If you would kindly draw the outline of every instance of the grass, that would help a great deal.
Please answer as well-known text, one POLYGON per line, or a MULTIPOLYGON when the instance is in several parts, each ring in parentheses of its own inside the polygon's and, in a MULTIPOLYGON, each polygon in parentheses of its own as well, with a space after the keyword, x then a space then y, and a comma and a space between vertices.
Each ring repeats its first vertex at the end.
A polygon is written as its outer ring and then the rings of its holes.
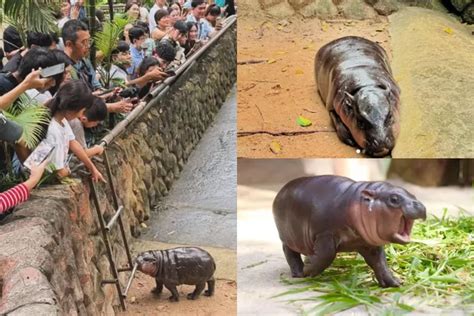
POLYGON ((403 283, 401 287, 384 289, 378 286, 372 271, 366 264, 360 255, 353 253, 340 253, 332 265, 319 276, 313 278, 297 279, 281 278, 285 284, 299 286, 276 296, 277 297, 288 296, 305 292, 320 292, 311 297, 289 299, 289 302, 303 301, 316 303, 302 311, 306 315, 325 315, 343 311, 356 306, 363 306, 371 315, 398 315, 414 311, 421 305, 445 309, 452 306, 461 309, 472 311, 474 305, 474 217, 466 215, 463 211, 459 217, 454 219, 446 217, 446 208, 441 218, 432 216, 424 222, 419 222, 414 225, 411 243, 405 246, 392 244, 385 247, 389 266, 395 274, 403 283))

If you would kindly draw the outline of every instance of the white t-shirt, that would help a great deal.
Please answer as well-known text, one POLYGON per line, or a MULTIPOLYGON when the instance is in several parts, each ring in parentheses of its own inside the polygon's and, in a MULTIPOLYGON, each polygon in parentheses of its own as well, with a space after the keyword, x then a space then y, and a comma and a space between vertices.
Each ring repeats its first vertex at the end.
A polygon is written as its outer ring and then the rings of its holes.
POLYGON ((68 122, 70 127, 73 132, 75 138, 81 145, 84 149, 87 149, 87 146, 85 138, 85 133, 84 128, 81 122, 78 118, 75 119, 68 122))
POLYGON ((61 121, 62 125, 53 118, 50 123, 45 141, 50 145, 55 147, 51 156, 51 163, 54 163, 56 169, 61 169, 67 167, 67 161, 69 149, 69 142, 75 139, 74 135, 68 122, 65 118, 61 121))
POLYGON ((148 23, 148 16, 149 14, 147 9, 143 7, 140 7, 140 19, 141 21, 146 23, 147 21, 148 23))

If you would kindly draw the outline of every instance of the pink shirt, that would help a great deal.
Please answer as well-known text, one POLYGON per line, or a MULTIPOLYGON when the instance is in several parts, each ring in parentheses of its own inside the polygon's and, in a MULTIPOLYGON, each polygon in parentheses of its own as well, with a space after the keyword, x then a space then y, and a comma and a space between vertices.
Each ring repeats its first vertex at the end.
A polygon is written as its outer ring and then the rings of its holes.
POLYGON ((17 205, 27 200, 29 196, 29 192, 26 186, 22 183, 0 194, 0 214, 17 205))

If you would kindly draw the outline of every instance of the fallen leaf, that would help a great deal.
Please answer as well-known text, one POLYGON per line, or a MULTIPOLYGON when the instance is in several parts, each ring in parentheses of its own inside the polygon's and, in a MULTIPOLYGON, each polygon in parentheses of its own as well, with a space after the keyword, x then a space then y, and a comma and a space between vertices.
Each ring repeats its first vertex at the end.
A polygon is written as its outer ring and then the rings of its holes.
POLYGON ((329 26, 326 22, 322 21, 321 24, 321 29, 323 32, 327 32, 329 28, 329 26))
POLYGON ((285 51, 277 51, 276 54, 279 55, 283 55, 289 53, 285 51))
POLYGON ((443 29, 444 32, 450 35, 454 33, 453 29, 452 29, 448 27, 447 27, 443 29))
POLYGON ((136 302, 136 297, 134 296, 133 295, 130 299, 130 303, 133 304, 136 302))
POLYGON ((286 72, 287 70, 287 68, 285 67, 281 69, 281 72, 286 72))
POLYGON ((141 225, 143 228, 147 228, 147 225, 143 222, 142 221, 141 225))
POLYGON ((270 150, 275 154, 279 154, 281 152, 282 148, 281 144, 276 141, 272 141, 270 144, 270 150))
POLYGON ((304 74, 304 71, 302 69, 298 68, 295 70, 295 74, 300 75, 304 74))
POLYGON ((275 59, 271 59, 267 61, 267 64, 272 64, 276 62, 276 60, 275 59))
POLYGON ((298 125, 300 125, 302 127, 307 127, 312 125, 311 119, 310 121, 309 119, 302 116, 299 116, 296 121, 298 125))

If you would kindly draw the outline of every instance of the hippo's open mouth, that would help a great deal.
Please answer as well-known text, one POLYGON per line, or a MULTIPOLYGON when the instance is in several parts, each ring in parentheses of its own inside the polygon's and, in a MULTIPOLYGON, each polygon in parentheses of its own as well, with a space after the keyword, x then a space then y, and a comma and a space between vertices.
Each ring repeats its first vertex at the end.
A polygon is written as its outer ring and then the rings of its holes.
POLYGON ((400 222, 398 232, 393 235, 394 241, 401 244, 405 244, 409 242, 410 242, 410 234, 414 223, 414 219, 409 219, 404 216, 402 216, 400 220, 400 222))

